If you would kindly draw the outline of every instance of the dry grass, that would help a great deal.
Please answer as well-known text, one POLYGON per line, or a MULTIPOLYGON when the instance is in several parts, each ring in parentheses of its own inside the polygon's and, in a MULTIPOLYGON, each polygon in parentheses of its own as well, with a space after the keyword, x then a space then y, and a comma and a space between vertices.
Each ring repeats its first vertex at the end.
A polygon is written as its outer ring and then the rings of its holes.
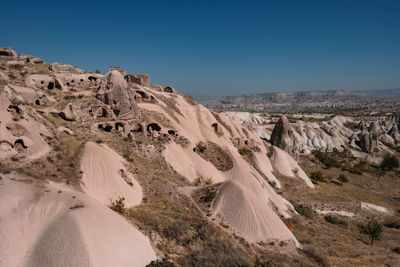
POLYGON ((294 203, 300 203, 308 205, 314 209, 333 209, 349 211, 360 214, 361 218, 347 218, 334 215, 334 219, 321 215, 317 215, 310 219, 303 217, 294 219, 293 232, 305 249, 312 247, 320 251, 316 256, 308 251, 304 254, 316 265, 326 264, 318 261, 323 260, 338 266, 349 266, 353 265, 372 266, 387 264, 394 266, 400 261, 399 255, 392 251, 400 237, 400 230, 386 226, 384 228, 382 240, 377 241, 370 247, 368 238, 360 234, 358 230, 358 225, 365 222, 365 218, 378 217, 382 220, 386 220, 384 214, 369 214, 361 210, 359 204, 362 201, 384 206, 393 211, 395 215, 389 219, 400 220, 399 208, 400 200, 398 193, 398 178, 395 171, 379 177, 372 171, 373 167, 362 175, 352 173, 336 168, 325 169, 320 162, 314 162, 314 167, 305 167, 310 166, 308 157, 302 157, 303 168, 309 173, 321 170, 323 177, 337 177, 341 174, 345 174, 349 181, 340 186, 329 183, 319 183, 315 189, 308 188, 302 183, 292 179, 283 177, 278 177, 283 187, 283 197, 294 203), (326 258, 318 259, 322 254, 326 258))
POLYGON ((224 172, 229 170, 233 167, 233 163, 232 158, 228 150, 222 148, 216 144, 212 142, 208 142, 200 147, 204 148, 202 149, 199 148, 200 151, 197 151, 197 154, 201 156, 204 159, 211 162, 217 169, 224 172))

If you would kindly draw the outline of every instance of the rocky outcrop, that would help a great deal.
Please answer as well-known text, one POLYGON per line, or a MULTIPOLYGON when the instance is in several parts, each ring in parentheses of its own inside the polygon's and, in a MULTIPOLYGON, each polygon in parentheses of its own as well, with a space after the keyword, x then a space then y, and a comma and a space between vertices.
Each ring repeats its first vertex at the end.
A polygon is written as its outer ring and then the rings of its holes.
POLYGON ((128 85, 123 76, 117 71, 112 71, 108 73, 101 79, 99 88, 96 95, 96 98, 102 101, 104 104, 109 105, 118 119, 133 119, 139 117, 139 112, 136 104, 134 98, 134 93, 132 90, 128 89, 128 85))
POLYGON ((270 141, 272 145, 276 146, 282 149, 285 149, 288 143, 289 133, 289 129, 290 127, 288 119, 284 116, 282 116, 275 125, 275 126, 271 135, 270 141))
POLYGON ((372 151, 372 138, 369 132, 365 130, 358 135, 359 139, 359 146, 364 152, 369 153, 372 151))
POLYGON ((129 84, 134 83, 143 86, 149 86, 150 84, 149 79, 149 75, 147 74, 134 74, 132 73, 124 76, 125 79, 129 84))
POLYGON ((0 48, 0 56, 6 56, 13 57, 17 57, 17 54, 13 49, 9 48, 0 48))

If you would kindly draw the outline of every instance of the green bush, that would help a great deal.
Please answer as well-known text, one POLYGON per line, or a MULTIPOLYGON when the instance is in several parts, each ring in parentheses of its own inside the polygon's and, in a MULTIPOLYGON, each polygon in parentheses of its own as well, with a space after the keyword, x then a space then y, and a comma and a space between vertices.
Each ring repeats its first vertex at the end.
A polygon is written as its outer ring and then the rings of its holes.
POLYGON ((207 148, 205 143, 201 141, 197 143, 196 146, 200 153, 201 151, 201 153, 205 152, 206 148, 207 148))
POLYGON ((125 208, 125 198, 123 197, 118 197, 120 198, 112 202, 112 199, 110 199, 110 203, 109 208, 110 208, 115 211, 121 214, 124 212, 125 208))
POLYGON ((338 178, 339 181, 343 183, 348 182, 349 181, 347 177, 343 174, 340 174, 338 178))
POLYGON ((202 198, 204 202, 209 202, 213 201, 213 200, 216 196, 216 192, 209 190, 208 189, 205 193, 205 194, 202 198))
POLYGON ((99 139, 97 139, 96 142, 97 143, 99 144, 103 142, 103 140, 99 139))
POLYGON ((294 207, 295 211, 299 213, 301 215, 307 218, 311 219, 315 217, 315 213, 310 206, 306 205, 299 204, 295 204, 294 207))
POLYGON ((248 149, 244 147, 242 147, 238 148, 238 150, 239 154, 243 156, 244 155, 251 153, 252 152, 248 149))
POLYGON ((375 240, 379 240, 381 237, 383 229, 382 230, 382 225, 377 222, 376 220, 372 219, 367 224, 363 225, 359 225, 359 232, 368 236, 371 242, 371 246, 375 240))
POLYGON ((323 174, 319 171, 315 172, 313 172, 310 177, 313 181, 320 182, 324 182, 326 181, 322 175, 323 174))
POLYGON ((101 74, 101 71, 98 69, 96 69, 95 73, 100 74, 101 74))
POLYGON ((277 184, 276 185, 276 181, 268 181, 269 184, 274 188, 276 188, 277 184))
POLYGON ((384 156, 384 158, 379 167, 380 167, 381 170, 386 171, 390 171, 394 169, 399 167, 399 162, 397 158, 393 155, 388 154, 384 156))

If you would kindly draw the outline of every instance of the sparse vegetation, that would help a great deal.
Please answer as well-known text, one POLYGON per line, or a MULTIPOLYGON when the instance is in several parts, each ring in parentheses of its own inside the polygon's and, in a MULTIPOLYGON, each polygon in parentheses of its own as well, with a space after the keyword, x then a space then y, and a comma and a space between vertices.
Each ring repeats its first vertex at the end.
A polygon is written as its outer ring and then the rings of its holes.
POLYGON ((379 223, 374 219, 371 219, 367 224, 363 225, 359 225, 359 232, 368 236, 371 242, 370 244, 373 245, 374 241, 377 240, 381 239, 383 228, 382 230, 382 225, 379 223))
POLYGON ((124 212, 125 208, 125 198, 123 197, 119 197, 119 198, 113 201, 114 200, 110 199, 110 203, 109 208, 121 214, 124 212))
POLYGON ((96 68, 95 73, 100 74, 101 74, 101 72, 98 68, 97 70, 96 68))
POLYGON ((343 174, 340 174, 338 178, 339 181, 343 183, 345 183, 349 181, 347 177, 343 174))
POLYGON ((196 144, 196 146, 199 152, 204 153, 207 148, 206 144, 204 142, 200 141, 196 144))
POLYGON ((250 154, 251 152, 251 150, 250 150, 245 147, 242 147, 238 148, 238 150, 239 154, 243 156, 246 155, 250 154))
POLYGON ((102 139, 98 139, 97 138, 96 143, 101 144, 99 143, 103 143, 103 140, 102 139))
POLYGON ((384 158, 379 167, 380 167, 381 170, 386 171, 390 171, 394 169, 399 168, 399 162, 397 158, 393 155, 388 154, 384 156, 384 158))
POLYGON ((313 172, 310 177, 311 179, 312 180, 316 182, 324 182, 326 181, 321 172, 319 171, 315 172, 313 172))
POLYGON ((216 192, 215 191, 207 190, 206 189, 205 195, 200 199, 203 200, 205 202, 212 202, 216 196, 216 192))
POLYGON ((276 181, 268 181, 269 184, 274 188, 276 188, 276 184, 277 186, 276 181))
POLYGON ((326 168, 336 167, 340 167, 340 165, 338 161, 338 156, 340 152, 337 151, 337 150, 331 153, 325 152, 323 152, 319 150, 314 150, 313 149, 312 154, 316 158, 322 163, 323 163, 326 168))
POLYGON ((189 104, 193 105, 197 105, 197 104, 191 95, 187 94, 182 94, 182 95, 189 104))
POLYGON ((307 205, 299 204, 294 204, 294 208, 296 212, 297 212, 301 215, 307 218, 312 219, 315 217, 315 213, 311 207, 307 205))
POLYGON ((303 250, 306 255, 311 259, 316 262, 318 266, 328 267, 330 266, 329 262, 323 253, 322 253, 315 248, 313 247, 308 247, 303 250))
POLYGON ((210 162, 219 170, 224 172, 229 170, 233 167, 233 163, 232 158, 230 152, 226 149, 214 143, 209 141, 210 142, 200 144, 200 148, 198 146, 197 148, 199 152, 198 155, 199 155, 204 159, 210 162), (202 150, 200 150, 201 147, 202 150))
POLYGON ((161 261, 159 260, 152 261, 145 267, 175 267, 175 264, 171 261, 170 261, 168 257, 164 257, 161 261))

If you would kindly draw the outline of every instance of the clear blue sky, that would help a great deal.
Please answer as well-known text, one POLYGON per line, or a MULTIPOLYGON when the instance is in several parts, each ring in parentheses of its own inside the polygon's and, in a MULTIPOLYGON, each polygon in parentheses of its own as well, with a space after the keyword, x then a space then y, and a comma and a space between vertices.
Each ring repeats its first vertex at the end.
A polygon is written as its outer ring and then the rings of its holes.
POLYGON ((12 47, 19 53, 30 54, 41 57, 47 62, 59 62, 71 64, 84 69, 106 71, 108 66, 115 65, 125 68, 130 72, 150 74, 151 82, 155 84, 170 84, 180 91, 197 95, 230 95, 265 92, 341 89, 400 88, 400 1, 379 0, 373 1, 322 1, 153 1, 26 1, 6 0, 1 3, 1 22, 0 47, 12 47))

